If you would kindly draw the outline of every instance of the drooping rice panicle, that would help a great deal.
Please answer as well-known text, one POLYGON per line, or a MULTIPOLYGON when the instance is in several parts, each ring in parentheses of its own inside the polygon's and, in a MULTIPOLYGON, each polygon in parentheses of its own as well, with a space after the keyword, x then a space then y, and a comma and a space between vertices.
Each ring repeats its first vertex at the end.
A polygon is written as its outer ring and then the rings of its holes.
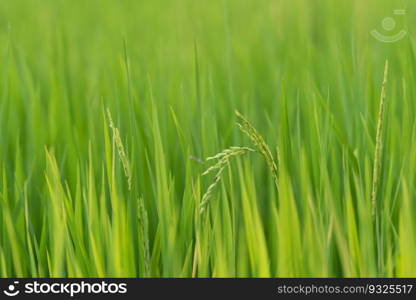
POLYGON ((249 152, 254 152, 254 150, 247 147, 231 147, 226 149, 212 157, 207 157, 206 161, 214 160, 218 160, 216 164, 212 166, 202 173, 203 176, 208 174, 215 170, 218 170, 215 175, 213 181, 204 194, 201 201, 200 206, 200 213, 204 212, 209 201, 212 196, 213 192, 215 188, 221 180, 221 176, 223 171, 228 164, 230 158, 238 156, 243 155, 249 152))
POLYGON ((123 167, 124 173, 126 177, 128 185, 128 189, 131 190, 131 185, 132 181, 130 168, 126 153, 125 152, 124 146, 122 142, 118 128, 114 125, 113 119, 112 119, 110 110, 107 107, 107 113, 109 121, 109 125, 112 131, 114 143, 115 143, 119 156, 121 162, 123 167))
POLYGON ((273 179, 277 189, 278 189, 278 168, 269 147, 264 140, 264 139, 245 117, 241 113, 236 110, 235 112, 241 123, 237 123, 237 125, 242 132, 247 136, 248 136, 255 146, 259 152, 263 155, 270 170, 272 174, 273 179))

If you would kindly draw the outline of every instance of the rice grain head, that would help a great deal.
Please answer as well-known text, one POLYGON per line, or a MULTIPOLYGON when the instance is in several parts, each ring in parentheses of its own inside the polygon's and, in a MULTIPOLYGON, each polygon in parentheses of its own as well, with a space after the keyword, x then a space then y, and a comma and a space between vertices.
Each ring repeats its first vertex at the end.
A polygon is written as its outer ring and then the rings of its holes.
POLYGON ((131 186, 132 180, 130 168, 128 160, 126 155, 124 146, 122 142, 118 128, 116 127, 115 126, 109 109, 107 107, 107 113, 109 121, 109 127, 111 128, 113 136, 113 140, 116 146, 119 157, 122 164, 125 176, 127 180, 128 186, 128 190, 131 190, 131 186))
POLYGON ((144 264, 145 276, 150 276, 150 252, 148 230, 148 216, 147 211, 145 207, 143 198, 141 196, 138 200, 138 210, 139 228, 141 237, 141 244, 140 242, 141 249, 143 253, 144 259, 144 264))
POLYGON ((229 163, 230 158, 243 155, 249 152, 253 152, 256 151, 247 147, 235 147, 235 146, 224 150, 214 156, 206 158, 206 161, 218 160, 216 164, 210 167, 204 172, 201 174, 204 176, 214 171, 217 171, 214 177, 213 181, 204 194, 201 201, 200 206, 200 213, 202 214, 205 210, 216 186, 217 186, 221 179, 221 175, 225 168, 229 163))
POLYGON ((251 140, 254 145, 264 158, 272 174, 273 179, 278 191, 278 168, 269 147, 266 143, 264 139, 245 117, 240 113, 236 110, 235 112, 241 123, 237 123, 237 125, 242 132, 251 140))
POLYGON ((374 159, 372 189, 371 195, 372 211, 372 215, 375 219, 377 212, 377 200, 378 188, 380 179, 381 159, 382 150, 383 144, 383 138, 382 134, 384 122, 385 101, 386 95, 386 87, 388 76, 388 60, 386 60, 384 72, 384 76, 383 81, 381 88, 381 92, 379 110, 377 125, 376 140, 374 159))

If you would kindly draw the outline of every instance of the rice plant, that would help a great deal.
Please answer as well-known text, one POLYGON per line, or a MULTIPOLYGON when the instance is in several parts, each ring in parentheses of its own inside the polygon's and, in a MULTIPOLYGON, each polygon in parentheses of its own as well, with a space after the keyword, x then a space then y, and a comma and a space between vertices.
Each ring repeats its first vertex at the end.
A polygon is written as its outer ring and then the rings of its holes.
POLYGON ((220 182, 223 171, 228 165, 231 157, 247 154, 245 153, 255 151, 246 147, 231 147, 228 149, 226 149, 212 157, 208 157, 206 160, 208 161, 218 159, 217 163, 206 170, 202 175, 206 175, 210 173, 215 170, 217 170, 216 174, 215 174, 213 183, 209 186, 207 190, 202 197, 200 205, 200 212, 203 213, 207 205, 209 200, 212 196, 214 189, 218 184, 220 182))
POLYGON ((13 0, 0 3, 0 277, 416 277, 416 101, 415 1, 390 0, 275 0, 146 0, 140 1, 128 0, 13 0))
POLYGON ((379 111, 378 115, 377 126, 376 140, 373 171, 373 179, 371 197, 372 202, 373 216, 375 216, 377 212, 377 196, 378 186, 380 178, 381 158, 382 147, 383 139, 382 135, 384 118, 385 104, 386 91, 385 90, 387 82, 388 70, 388 61, 386 61, 385 66, 384 77, 381 90, 380 103, 379 111))

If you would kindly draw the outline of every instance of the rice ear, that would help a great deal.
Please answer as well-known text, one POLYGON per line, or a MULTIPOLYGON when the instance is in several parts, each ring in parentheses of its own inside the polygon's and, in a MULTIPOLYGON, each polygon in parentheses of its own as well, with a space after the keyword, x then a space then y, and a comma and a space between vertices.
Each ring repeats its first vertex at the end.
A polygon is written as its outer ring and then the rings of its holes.
POLYGON ((378 188, 380 180, 381 161, 381 157, 383 144, 383 133, 384 117, 385 105, 386 91, 386 87, 388 76, 388 66, 389 68, 388 60, 386 60, 385 65, 383 82, 381 88, 381 92, 378 117, 376 137, 376 141, 374 159, 373 171, 372 190, 371 195, 372 211, 372 215, 375 219, 377 212, 377 200, 378 188))
POLYGON ((113 135, 113 139, 117 149, 119 156, 120 160, 122 164, 125 176, 127 180, 128 186, 128 190, 131 190, 132 177, 131 174, 129 162, 126 155, 124 146, 121 139, 119 131, 117 127, 115 127, 110 111, 107 107, 107 111, 109 126, 111 128, 113 135))
POLYGON ((235 113, 241 123, 237 123, 238 128, 251 140, 254 145, 264 158, 267 164, 270 171, 271 171, 276 188, 278 189, 278 167, 274 159, 269 147, 266 143, 264 139, 252 125, 241 113, 236 110, 235 113))
POLYGON ((206 161, 214 160, 216 159, 218 160, 216 164, 210 167, 204 172, 202 174, 203 176, 208 174, 215 170, 218 170, 215 175, 213 181, 204 194, 201 201, 200 206, 200 213, 202 214, 205 210, 216 186, 217 186, 221 179, 221 175, 225 168, 229 163, 230 158, 243 155, 249 152, 254 152, 254 150, 246 147, 231 147, 226 149, 212 157, 207 157, 206 161))

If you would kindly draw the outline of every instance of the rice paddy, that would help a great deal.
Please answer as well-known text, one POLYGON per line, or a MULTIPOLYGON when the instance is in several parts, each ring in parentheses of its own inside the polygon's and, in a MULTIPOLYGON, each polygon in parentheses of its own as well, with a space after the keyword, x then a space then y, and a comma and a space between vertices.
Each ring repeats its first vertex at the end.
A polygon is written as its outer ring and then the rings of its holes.
POLYGON ((293 0, 145 0, 141 1, 125 0, 16 0, 0 2, 0 277, 416 277, 416 40, 415 19, 416 3, 411 1, 369 0, 293 0))

